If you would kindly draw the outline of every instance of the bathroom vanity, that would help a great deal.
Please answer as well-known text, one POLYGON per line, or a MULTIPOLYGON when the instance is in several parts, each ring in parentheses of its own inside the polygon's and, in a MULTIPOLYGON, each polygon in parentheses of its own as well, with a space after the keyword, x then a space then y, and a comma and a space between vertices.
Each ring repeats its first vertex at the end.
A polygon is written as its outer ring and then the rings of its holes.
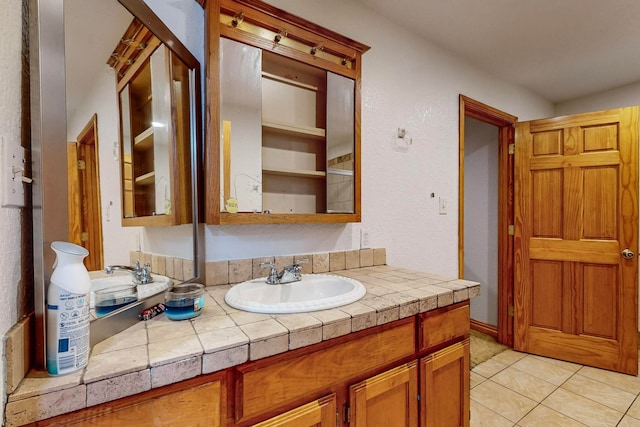
POLYGON ((30 425, 134 425, 304 426, 308 425, 353 426, 464 426, 469 424, 469 298, 479 294, 479 284, 467 281, 448 279, 386 266, 374 266, 335 273, 356 278, 367 287, 368 295, 358 302, 337 309, 305 314, 265 315, 235 311, 223 303, 224 287, 209 287, 210 300, 202 316, 215 314, 216 322, 230 322, 224 335, 205 330, 197 318, 191 321, 201 346, 199 354, 179 357, 165 349, 162 361, 157 358, 153 335, 166 325, 189 328, 189 322, 169 322, 160 316, 110 339, 106 346, 123 348, 120 352, 95 348, 88 368, 78 380, 81 384, 65 390, 39 390, 39 396, 24 399, 26 390, 19 390, 11 396, 7 409, 7 425, 19 425, 38 398, 41 414, 27 414, 40 420, 57 409, 45 409, 66 393, 67 399, 79 396, 78 403, 83 409, 40 421, 30 425), (151 360, 128 367, 129 355, 139 350, 151 360), (259 322, 270 326, 272 331, 251 332, 259 322), (186 366, 195 366, 191 374, 185 373, 186 366), (143 336, 142 345, 133 338, 137 335, 143 336), (128 397, 112 399, 119 392, 128 397), (109 401, 93 403, 106 397, 109 401), (283 332, 274 329, 277 323, 283 332))

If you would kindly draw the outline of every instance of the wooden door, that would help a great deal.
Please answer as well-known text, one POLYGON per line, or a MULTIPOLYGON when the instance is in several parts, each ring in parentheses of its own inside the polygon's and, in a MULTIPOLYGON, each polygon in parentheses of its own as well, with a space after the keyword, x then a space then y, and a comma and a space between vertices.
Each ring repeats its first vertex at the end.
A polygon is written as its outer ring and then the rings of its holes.
POLYGON ((468 338, 461 342, 457 343, 421 359, 420 392, 421 398, 421 427, 468 427, 470 423, 470 351, 470 342, 468 338))
POLYGON ((97 116, 95 115, 78 136, 78 142, 68 142, 67 148, 68 190, 69 224, 69 241, 84 247, 89 251, 89 255, 85 258, 84 263, 88 270, 101 270, 104 266, 103 254, 102 229, 98 153, 97 124, 97 116))
POLYGON ((350 426, 359 427, 418 427, 418 384, 417 361, 414 361, 350 386, 351 419, 350 426))
POLYGON ((519 123, 516 127, 515 238, 515 336, 514 349, 522 351, 636 375, 638 370, 637 323, 637 258, 626 259, 621 253, 626 249, 638 253, 638 107, 613 110, 519 123))
POLYGON ((287 412, 255 425, 254 427, 333 427, 336 425, 337 412, 336 411, 336 396, 333 392, 332 394, 287 412))

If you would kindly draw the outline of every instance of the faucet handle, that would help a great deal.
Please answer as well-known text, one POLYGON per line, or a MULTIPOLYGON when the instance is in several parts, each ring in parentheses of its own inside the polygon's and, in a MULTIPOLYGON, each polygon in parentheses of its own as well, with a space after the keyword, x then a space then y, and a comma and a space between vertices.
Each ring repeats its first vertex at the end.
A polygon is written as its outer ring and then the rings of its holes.
POLYGON ((140 284, 145 284, 152 283, 154 280, 151 274, 151 264, 147 263, 145 263, 142 268, 139 268, 138 273, 137 271, 136 275, 140 282, 140 284))
POLYGON ((136 271, 140 271, 140 264, 139 260, 134 260, 133 263, 134 268, 135 266, 136 271))
POLYGON ((270 271, 266 281, 267 284, 277 284, 279 279, 278 278, 278 274, 275 268, 275 263, 273 262, 260 262, 259 265, 261 268, 269 266, 270 267, 270 271))

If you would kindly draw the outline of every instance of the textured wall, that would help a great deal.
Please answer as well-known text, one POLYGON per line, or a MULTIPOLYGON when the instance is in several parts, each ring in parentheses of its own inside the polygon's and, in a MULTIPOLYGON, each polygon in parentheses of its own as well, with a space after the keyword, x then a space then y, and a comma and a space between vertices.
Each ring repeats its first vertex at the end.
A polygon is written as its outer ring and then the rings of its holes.
POLYGON ((338 0, 268 0, 271 4, 371 46, 371 50, 363 55, 362 101, 362 223, 343 225, 296 225, 207 227, 207 257, 208 261, 262 256, 358 249, 361 227, 370 229, 370 241, 373 247, 386 247, 388 264, 457 276, 458 98, 461 93, 524 119, 546 117, 553 113, 552 105, 527 91, 496 79, 413 34, 407 28, 394 24, 354 1, 338 0), (392 150, 391 141, 399 127, 406 128, 413 138, 413 145, 404 153, 392 150), (449 202, 449 215, 438 215, 437 197, 445 197, 449 202))
MULTIPOLYGON (((22 1, 7 1, 0 8, 0 76, 0 86, 2 90, 2 102, 0 102, 0 138, 13 144, 19 144, 21 140, 21 66, 22 30, 21 15, 22 1)), ((21 278, 21 220, 21 209, 0 208, 0 252, 2 256, 0 260, 0 335, 1 337, 17 322, 20 308, 18 303, 21 278)), ((4 340, 1 345, 2 357, 0 368, 0 424, 2 424, 4 411, 4 402, 6 390, 5 373, 6 367, 4 340)), ((4 187, 0 185, 0 195, 4 187)))
POLYGON ((583 113, 623 107, 640 105, 640 82, 636 82, 625 86, 579 98, 555 105, 555 116, 583 113))

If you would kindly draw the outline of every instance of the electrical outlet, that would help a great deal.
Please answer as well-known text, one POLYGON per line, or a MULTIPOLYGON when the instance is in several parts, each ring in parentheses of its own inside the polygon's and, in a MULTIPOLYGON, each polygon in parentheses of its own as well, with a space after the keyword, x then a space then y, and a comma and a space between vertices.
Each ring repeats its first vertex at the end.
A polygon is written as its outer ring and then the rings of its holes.
POLYGON ((439 214, 442 215, 447 215, 447 199, 442 197, 440 197, 439 200, 439 214))
POLYGON ((370 248, 370 233, 369 229, 361 229, 360 244, 360 248, 362 249, 366 248, 370 248))

